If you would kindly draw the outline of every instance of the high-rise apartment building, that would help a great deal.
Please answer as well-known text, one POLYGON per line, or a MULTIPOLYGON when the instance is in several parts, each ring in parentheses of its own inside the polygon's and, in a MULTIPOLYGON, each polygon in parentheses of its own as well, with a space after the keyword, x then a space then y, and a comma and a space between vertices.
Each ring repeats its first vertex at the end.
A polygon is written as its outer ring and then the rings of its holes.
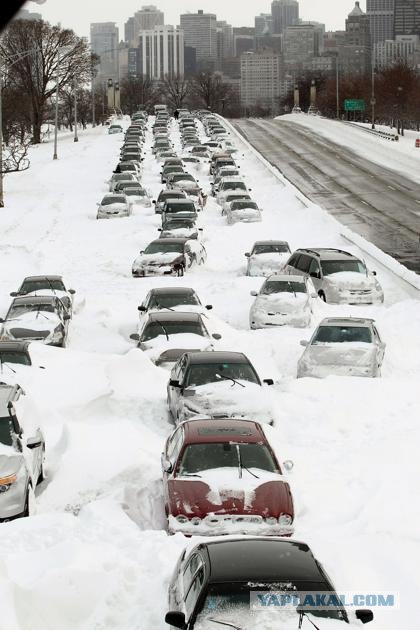
POLYGON ((138 35, 140 31, 149 30, 153 29, 156 26, 164 25, 164 13, 155 6, 153 5, 145 5, 131 17, 127 21, 125 24, 125 41, 131 46, 135 47, 138 43, 138 35))
POLYGON ((271 51, 265 51, 260 53, 250 52, 245 52, 241 57, 241 101, 242 107, 247 108, 259 106, 270 109, 274 115, 277 111, 279 106, 280 94, 280 84, 282 73, 282 67, 281 56, 271 51))
POLYGON ((286 27, 298 24, 299 20, 299 4, 297 0, 273 0, 271 6, 271 10, 273 22, 273 33, 283 33, 286 27))
POLYGON ((167 77, 184 76, 184 34, 182 30, 177 27, 166 25, 159 25, 150 30, 140 31, 138 39, 139 44, 138 73, 149 77, 154 80, 161 80, 167 77))
POLYGON ((401 35, 418 34, 420 35, 420 0, 395 0, 394 17, 394 32, 395 36, 401 35))
POLYGON ((285 65, 290 70, 298 70, 308 63, 314 57, 318 57, 323 51, 323 41, 325 30, 324 24, 309 23, 299 23, 301 24, 285 27, 283 47, 285 65))
POLYGON ((97 75, 94 82, 101 83, 109 79, 118 80, 119 76, 119 30, 114 22, 101 22, 90 24, 90 38, 92 50, 100 59, 97 75))
POLYGON ((373 45, 379 42, 393 39, 394 35, 394 0, 367 0, 367 8, 366 13, 369 19, 370 25, 371 43, 373 45))
POLYGON ((274 31, 274 23, 272 14, 265 14, 261 13, 260 15, 255 17, 255 37, 262 37, 271 35, 274 31))
POLYGON ((217 22, 215 14, 205 13, 202 9, 195 13, 185 13, 180 16, 180 26, 184 33, 184 37, 185 45, 196 49, 196 56, 198 67, 214 67, 217 61, 217 22))

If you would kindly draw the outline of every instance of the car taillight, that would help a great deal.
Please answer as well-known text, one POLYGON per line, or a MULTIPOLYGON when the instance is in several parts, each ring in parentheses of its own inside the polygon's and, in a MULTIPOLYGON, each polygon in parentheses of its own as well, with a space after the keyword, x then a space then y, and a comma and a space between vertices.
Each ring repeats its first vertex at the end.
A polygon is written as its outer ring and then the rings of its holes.
POLYGON ((282 514, 279 518, 279 524, 282 526, 289 526, 293 523, 292 518, 289 514, 282 514))

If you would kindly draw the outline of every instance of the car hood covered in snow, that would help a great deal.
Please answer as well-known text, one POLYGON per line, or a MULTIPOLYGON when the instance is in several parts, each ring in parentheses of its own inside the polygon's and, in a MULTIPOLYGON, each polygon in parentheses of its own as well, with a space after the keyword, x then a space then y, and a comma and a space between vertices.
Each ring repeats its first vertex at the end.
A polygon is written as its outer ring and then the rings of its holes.
POLYGON ((258 295, 252 307, 253 311, 271 312, 285 314, 294 313, 300 311, 308 305, 309 301, 309 296, 305 293, 295 293, 297 294, 283 292, 269 295, 258 295))
POLYGON ((355 272, 340 272, 325 276, 325 280, 334 286, 351 290, 359 290, 376 288, 376 280, 374 276, 355 272))
POLYGON ((135 259, 134 265, 137 266, 160 265, 168 265, 184 254, 175 251, 173 252, 168 252, 164 253, 162 252, 154 254, 142 254, 135 259))
POLYGON ((13 330, 19 329, 35 331, 51 331, 62 323, 59 317, 56 313, 47 312, 40 310, 42 311, 30 311, 22 314, 18 317, 16 317, 5 322, 3 329, 13 332, 13 330))
POLYGON ((376 355, 376 347, 374 344, 358 342, 343 342, 345 343, 323 344, 313 344, 307 347, 303 357, 307 361, 312 362, 318 365, 356 366, 370 366, 373 362, 376 355))
POLYGON ((146 342, 141 342, 141 348, 145 351, 147 355, 153 362, 164 363, 168 363, 175 362, 185 351, 194 351, 211 350, 211 341, 208 337, 190 333, 180 333, 170 335, 168 340, 163 334, 146 342), (173 352, 175 350, 179 351, 177 353, 173 352))

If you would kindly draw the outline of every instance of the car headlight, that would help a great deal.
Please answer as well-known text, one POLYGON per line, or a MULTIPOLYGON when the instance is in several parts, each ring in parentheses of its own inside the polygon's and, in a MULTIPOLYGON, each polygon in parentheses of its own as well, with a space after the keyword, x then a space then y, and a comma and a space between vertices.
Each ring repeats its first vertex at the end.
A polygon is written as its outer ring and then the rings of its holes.
POLYGON ((279 525, 282 526, 286 527, 287 526, 291 526, 293 521, 291 516, 288 514, 282 514, 279 518, 279 525))
POLYGON ((271 525, 277 525, 278 520, 274 517, 267 517, 265 520, 267 525, 273 526, 271 525))
POLYGON ((176 516, 176 521, 181 524, 185 524, 189 522, 189 520, 186 516, 181 514, 176 516))
POLYGON ((0 478, 0 494, 8 491, 14 482, 15 483, 17 480, 17 476, 18 475, 14 474, 6 477, 0 478))
POLYGON ((190 522, 191 522, 192 525, 197 526, 201 524, 201 518, 197 517, 193 517, 190 522))

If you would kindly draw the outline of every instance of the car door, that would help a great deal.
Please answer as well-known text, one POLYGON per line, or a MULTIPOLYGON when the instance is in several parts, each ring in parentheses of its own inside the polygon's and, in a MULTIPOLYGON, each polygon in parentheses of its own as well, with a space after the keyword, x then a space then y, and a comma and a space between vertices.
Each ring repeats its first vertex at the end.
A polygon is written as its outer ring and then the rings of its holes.
POLYGON ((378 367, 380 368, 382 364, 384 356, 385 350, 385 345, 382 341, 376 326, 372 325, 372 330, 374 337, 375 343, 377 347, 377 357, 378 367))
POLYGON ((168 480, 173 478, 178 458, 184 443, 184 429, 182 425, 175 430, 167 441, 164 453, 164 459, 170 463, 172 467, 171 473, 163 470, 163 486, 164 502, 167 514, 169 514, 169 509, 170 501, 168 489, 168 480))
POLYGON ((312 258, 309 265, 308 274, 316 290, 318 291, 321 285, 321 270, 320 265, 318 259, 312 258))

